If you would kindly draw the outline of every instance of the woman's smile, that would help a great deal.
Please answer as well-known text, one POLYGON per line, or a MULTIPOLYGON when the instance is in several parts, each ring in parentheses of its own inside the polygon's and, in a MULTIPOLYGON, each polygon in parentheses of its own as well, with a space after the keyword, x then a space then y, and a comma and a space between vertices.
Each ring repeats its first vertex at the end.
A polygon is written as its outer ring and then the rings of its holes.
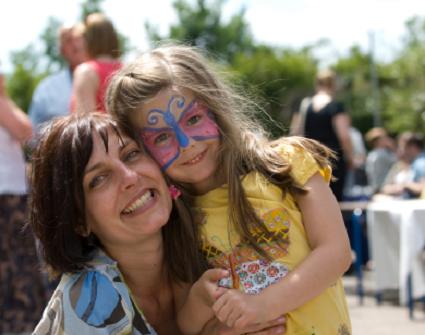
POLYGON ((136 198, 129 203, 121 213, 123 215, 130 216, 139 214, 151 208, 155 203, 155 191, 152 189, 145 189, 136 196, 136 198))

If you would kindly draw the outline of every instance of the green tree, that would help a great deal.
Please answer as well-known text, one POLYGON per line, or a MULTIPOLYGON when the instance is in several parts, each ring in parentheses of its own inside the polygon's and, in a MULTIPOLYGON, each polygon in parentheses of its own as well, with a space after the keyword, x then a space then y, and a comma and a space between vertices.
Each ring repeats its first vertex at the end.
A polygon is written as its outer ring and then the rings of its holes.
POLYGON ((58 37, 58 33, 61 26, 62 22, 56 18, 52 17, 49 17, 46 27, 42 33, 40 37, 41 41, 44 46, 44 54, 47 61, 46 64, 46 72, 52 72, 62 67, 66 64, 60 54, 58 37))
POLYGON ((11 58, 14 69, 7 83, 8 93, 18 106, 24 111, 28 111, 34 89, 45 74, 39 71, 38 66, 38 55, 33 50, 33 46, 29 45, 23 50, 12 53, 11 58))
POLYGON ((370 75, 370 58, 368 53, 364 53, 358 46, 353 46, 350 50, 347 56, 341 58, 332 66, 340 79, 339 86, 338 98, 344 101, 346 107, 351 116, 353 125, 364 133, 373 126, 372 108, 374 104, 373 97, 371 93, 372 89, 370 75))
POLYGON ((103 12, 102 7, 104 0, 85 0, 81 5, 81 11, 80 20, 83 22, 87 16, 93 13, 99 12, 103 12))
POLYGON ((242 8, 238 13, 231 16, 228 22, 223 22, 222 15, 223 0, 216 0, 210 1, 202 0, 198 0, 194 3, 184 0, 177 0, 173 2, 173 6, 177 13, 178 19, 178 23, 171 26, 167 36, 160 36, 156 27, 147 21, 145 27, 150 41, 154 44, 159 41, 164 40, 176 40, 205 49, 216 55, 221 59, 231 63, 234 59, 235 55, 241 52, 248 52, 253 50, 253 39, 248 25, 244 19, 245 10, 242 8))
POLYGON ((268 115, 263 115, 262 119, 265 121, 269 129, 275 136, 279 136, 287 132, 292 114, 298 110, 298 106, 302 98, 312 92, 312 88, 313 79, 317 70, 317 63, 311 53, 313 49, 309 48, 297 50, 277 48, 273 48, 266 46, 258 46, 255 51, 249 54, 243 53, 238 54, 233 65, 233 69, 239 73, 243 81, 253 88, 262 100, 262 106, 268 115))
POLYGON ((397 58, 393 62, 382 67, 382 71, 389 80, 381 85, 382 86, 384 110, 387 122, 385 123, 389 129, 394 132, 399 132, 407 130, 419 131, 425 133, 425 40, 425 18, 415 17, 406 22, 406 34, 404 40, 403 47, 397 58))

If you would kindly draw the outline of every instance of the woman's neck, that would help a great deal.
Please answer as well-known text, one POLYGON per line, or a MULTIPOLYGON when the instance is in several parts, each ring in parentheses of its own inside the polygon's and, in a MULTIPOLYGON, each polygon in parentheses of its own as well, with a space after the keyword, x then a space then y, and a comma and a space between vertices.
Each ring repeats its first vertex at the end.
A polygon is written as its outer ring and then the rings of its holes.
POLYGON ((136 245, 130 245, 123 247, 111 247, 107 248, 107 252, 117 261, 120 270, 124 277, 126 283, 134 295, 139 295, 141 291, 145 295, 155 294, 162 282, 165 274, 164 255, 162 233, 136 245))

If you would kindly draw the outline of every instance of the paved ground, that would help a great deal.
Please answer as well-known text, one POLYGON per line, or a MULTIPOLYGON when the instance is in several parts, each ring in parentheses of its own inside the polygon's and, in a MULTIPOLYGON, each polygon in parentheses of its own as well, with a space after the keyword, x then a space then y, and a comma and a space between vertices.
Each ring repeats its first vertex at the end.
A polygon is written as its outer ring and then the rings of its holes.
POLYGON ((363 305, 360 305, 354 289, 356 281, 354 277, 350 276, 345 276, 344 281, 353 329, 353 335, 425 335, 425 308, 420 302, 416 303, 414 317, 413 321, 409 319, 407 307, 398 306, 397 299, 397 291, 388 291, 382 304, 378 306, 373 295, 374 290, 372 276, 372 272, 366 272, 365 275, 364 285, 366 290, 366 295, 363 305))

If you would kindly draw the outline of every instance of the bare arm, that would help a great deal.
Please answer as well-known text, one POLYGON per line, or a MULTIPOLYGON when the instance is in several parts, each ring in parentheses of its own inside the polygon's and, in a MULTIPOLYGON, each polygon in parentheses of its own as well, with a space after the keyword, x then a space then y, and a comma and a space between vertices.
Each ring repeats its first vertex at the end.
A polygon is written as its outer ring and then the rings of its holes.
POLYGON ((294 113, 291 120, 290 129, 290 135, 293 136, 303 136, 303 128, 301 122, 302 124, 302 119, 300 115, 300 112, 296 112, 298 113, 294 113))
POLYGON ((272 311, 276 308, 275 316, 279 316, 295 309, 320 294, 332 284, 347 270, 351 263, 351 250, 347 234, 338 204, 328 185, 318 172, 305 184, 309 189, 308 194, 296 196, 296 200, 300 208, 309 243, 312 250, 302 263, 292 271, 280 282, 275 285, 278 292, 273 292, 274 284, 264 291, 266 297, 271 300, 272 311))
POLYGON ((420 196, 423 191, 425 188, 425 178, 423 178, 418 182, 408 182, 404 184, 404 186, 403 190, 405 190, 409 192, 411 194, 416 197, 420 196))
POLYGON ((32 134, 32 126, 30 121, 28 117, 11 99, 6 96, 2 95, 0 98, 0 126, 4 127, 11 135, 13 138, 22 143, 31 138, 32 134))
POLYGON ((248 295, 235 290, 230 290, 221 296, 213 307, 217 318, 231 327, 241 328, 253 322, 265 322, 279 317, 301 306, 318 295, 334 283, 348 268, 351 263, 351 251, 347 235, 338 204, 328 185, 317 172, 305 185, 309 190, 308 194, 296 196, 296 200, 301 210, 308 240, 312 250, 308 256, 292 271, 278 282, 266 288, 259 295, 248 295))
POLYGON ((342 149, 346 160, 349 167, 353 165, 354 161, 353 146, 351 141, 350 132, 350 124, 351 124, 349 115, 345 113, 338 113, 334 118, 333 122, 335 131, 338 138, 341 144, 342 149))
POLYGON ((208 321, 214 318, 214 314, 211 307, 212 305, 219 296, 223 294, 226 289, 218 286, 218 282, 219 280, 228 276, 228 272, 221 269, 210 269, 205 272, 198 281, 194 283, 190 290, 184 303, 179 309, 177 317, 178 325, 183 334, 200 334, 208 321))
POLYGON ((73 92, 75 101, 74 112, 91 112, 96 111, 96 95, 99 85, 99 79, 95 71, 87 64, 83 63, 77 67, 74 73, 74 77, 73 92))

